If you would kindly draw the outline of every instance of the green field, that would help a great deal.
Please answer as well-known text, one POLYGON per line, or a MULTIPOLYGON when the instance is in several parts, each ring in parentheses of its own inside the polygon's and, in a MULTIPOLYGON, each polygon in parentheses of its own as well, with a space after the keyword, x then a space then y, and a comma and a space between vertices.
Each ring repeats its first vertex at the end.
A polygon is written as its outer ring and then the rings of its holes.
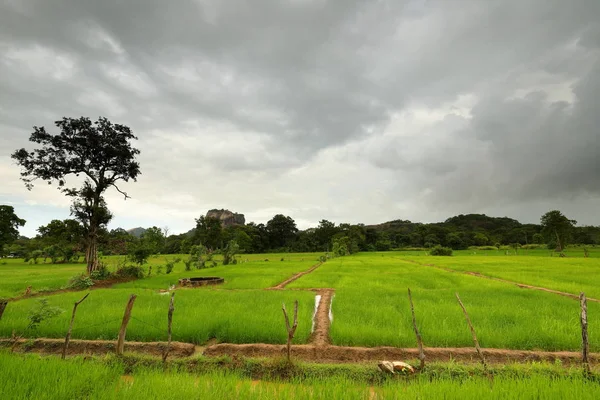
MULTIPOLYGON (((335 344, 342 345, 415 347, 415 343, 406 288, 412 289, 419 326, 426 345, 437 347, 466 347, 472 345, 472 340, 463 315, 455 297, 457 291, 469 312, 482 346, 487 347, 516 349, 575 350, 580 348, 579 305, 576 301, 549 293, 520 289, 513 285, 441 270, 408 262, 396 253, 363 254, 331 260, 311 274, 303 277, 291 284, 290 288, 331 287, 337 289, 332 308, 334 319, 331 328, 331 337, 335 344)), ((600 351, 600 338, 593 332, 600 332, 600 321, 590 318, 591 349, 600 351)), ((440 262, 472 263, 473 257, 429 257, 440 262)), ((590 315, 598 315, 600 305, 591 302, 588 306, 590 315)), ((514 257, 504 261, 508 265, 513 262, 514 257)), ((556 258, 552 262, 561 262, 565 260, 556 258)))
MULTIPOLYGON (((452 257, 430 257, 411 252, 387 252, 383 253, 364 253, 330 260, 314 271, 293 282, 283 291, 264 291, 318 262, 318 254, 275 254, 242 256, 238 264, 185 272, 183 263, 177 263, 172 274, 157 274, 159 267, 176 256, 159 256, 151 259, 152 275, 142 279, 92 291, 90 297, 80 308, 72 337, 87 339, 114 339, 129 294, 138 294, 128 333, 128 340, 153 341, 166 339, 166 318, 169 296, 159 293, 184 276, 219 276, 225 278, 225 284, 213 288, 177 289, 173 329, 173 340, 202 344, 211 339, 221 342, 242 343, 285 343, 286 334, 282 323, 281 302, 291 305, 296 298, 300 303, 299 326, 294 343, 306 343, 309 338, 314 307, 314 292, 296 289, 332 288, 336 291, 332 306, 333 318, 329 334, 335 345, 415 347, 415 342, 406 290, 410 287, 413 292, 418 324, 426 345, 436 347, 472 347, 472 339, 455 296, 457 291, 469 312, 482 347, 533 350, 578 350, 580 346, 579 305, 577 301, 550 293, 518 288, 514 285, 448 271, 428 265, 432 264, 458 271, 474 271, 534 285, 544 286, 577 294, 584 289, 590 297, 598 297, 600 259, 596 258, 485 255, 459 254, 452 257)), ((36 330, 27 329, 28 315, 38 304, 36 297, 10 303, 0 324, 0 336, 7 337, 14 331, 25 337, 63 337, 73 304, 84 292, 47 294, 49 304, 63 309, 64 313, 44 323, 36 330)), ((50 280, 60 288, 72 273, 83 270, 83 265, 29 265, 12 260, 0 268, 3 293, 14 293, 14 288, 27 283, 50 286, 50 280)), ((590 350, 600 352, 600 319, 596 318, 600 310, 600 304, 589 302, 590 350)), ((104 259, 116 264, 119 258, 110 257, 104 259)))
MULTIPOLYGON (((226 267, 190 271, 195 276, 205 276, 216 274, 226 279, 224 288, 263 288, 273 286, 295 273, 302 271, 317 263, 320 253, 286 254, 259 254, 243 255, 239 257, 239 264, 226 267)), ((17 297, 23 294, 28 286, 31 286, 31 293, 56 290, 66 287, 70 279, 74 276, 85 272, 85 264, 81 263, 67 264, 55 264, 45 263, 40 259, 38 264, 29 264, 20 259, 1 259, 0 264, 0 299, 17 297)), ((187 255, 163 255, 151 257, 145 269, 153 268, 153 274, 151 279, 145 279, 120 286, 125 287, 165 289, 171 285, 176 284, 179 278, 189 276, 190 272, 184 270, 184 264, 180 260, 172 274, 166 275, 164 266, 167 260, 186 259, 187 255), (164 274, 156 275, 160 266, 164 274)), ((108 266, 109 270, 114 271, 120 262, 124 261, 124 257, 120 256, 102 257, 101 262, 108 266)), ((214 258, 219 262, 219 256, 214 258)))
POLYGON ((412 260, 424 265, 431 264, 459 271, 469 271, 526 284, 548 288, 578 295, 582 290, 588 297, 600 299, 600 262, 595 258, 573 258, 541 257, 537 256, 527 257, 516 256, 508 257, 489 257, 483 256, 461 257, 415 257, 399 255, 399 257, 412 260))
MULTIPOLYGON (((576 371, 561 371, 549 366, 525 373, 507 370, 497 372, 495 377, 472 376, 448 365, 448 372, 453 371, 454 377, 439 367, 435 367, 431 373, 410 378, 392 377, 382 379, 375 385, 363 382, 356 368, 354 372, 348 370, 341 376, 301 377, 301 373, 287 380, 253 380, 243 371, 196 370, 174 369, 166 371, 159 367, 127 365, 115 358, 93 359, 73 358, 65 361, 52 357, 42 357, 31 355, 19 355, 0 352, 0 398, 14 400, 37 399, 134 399, 234 399, 367 399, 453 398, 468 399, 559 399, 563 398, 596 399, 600 396, 600 385, 593 381, 583 379, 576 371)), ((295 367, 309 372, 311 367, 307 365, 295 367)), ((361 367, 368 374, 377 375, 374 371, 370 373, 369 367, 361 367)))

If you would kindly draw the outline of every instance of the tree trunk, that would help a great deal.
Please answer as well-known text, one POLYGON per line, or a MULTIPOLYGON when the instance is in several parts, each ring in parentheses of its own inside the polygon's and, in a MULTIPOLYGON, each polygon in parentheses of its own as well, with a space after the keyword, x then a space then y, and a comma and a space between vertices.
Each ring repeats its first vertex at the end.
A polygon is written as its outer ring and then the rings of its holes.
POLYGON ((88 275, 94 271, 98 269, 98 264, 97 241, 96 227, 90 227, 90 232, 88 233, 86 255, 87 271, 88 275))

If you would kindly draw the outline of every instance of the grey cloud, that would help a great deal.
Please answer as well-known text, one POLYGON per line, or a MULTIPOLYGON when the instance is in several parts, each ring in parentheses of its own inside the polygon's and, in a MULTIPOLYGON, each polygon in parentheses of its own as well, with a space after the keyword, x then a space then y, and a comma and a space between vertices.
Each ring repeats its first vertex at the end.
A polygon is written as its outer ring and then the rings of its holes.
POLYGON ((345 168, 362 160, 370 162, 369 176, 353 169, 357 182, 395 177, 396 182, 377 187, 383 206, 420 214, 404 216, 415 219, 428 217, 423 204, 435 205, 437 213, 451 213, 463 206, 479 210, 547 199, 598 194, 597 99, 599 85, 600 1, 512 0, 493 2, 475 0, 231 1, 188 0, 172 3, 161 1, 10 0, 0 5, 0 169, 8 162, 8 153, 23 143, 32 125, 47 125, 64 115, 105 116, 131 126, 140 138, 144 176, 136 190, 141 198, 154 198, 153 191, 158 184, 184 197, 190 193, 212 204, 222 195, 244 207, 234 190, 213 185, 214 196, 195 186, 195 181, 230 180, 246 189, 248 214, 264 215, 269 198, 247 193, 253 185, 264 192, 270 183, 280 183, 270 195, 280 209, 289 200, 289 208, 299 210, 298 218, 313 219, 318 210, 353 219, 366 203, 346 201, 343 210, 335 209, 340 200, 327 187, 327 197, 319 200, 301 192, 303 184, 284 189, 283 178, 308 179, 295 173, 305 167, 311 177, 330 176, 345 196, 366 196, 344 177, 345 168), (447 117, 412 127, 394 125, 394 116, 416 110, 446 110, 447 117), (466 115, 448 111, 447 106, 463 94, 475 98, 466 115), (325 154, 337 160, 330 175, 318 170, 325 154), (571 105, 560 90, 571 91, 575 102, 571 105), (402 197, 402 207, 393 201, 402 197))

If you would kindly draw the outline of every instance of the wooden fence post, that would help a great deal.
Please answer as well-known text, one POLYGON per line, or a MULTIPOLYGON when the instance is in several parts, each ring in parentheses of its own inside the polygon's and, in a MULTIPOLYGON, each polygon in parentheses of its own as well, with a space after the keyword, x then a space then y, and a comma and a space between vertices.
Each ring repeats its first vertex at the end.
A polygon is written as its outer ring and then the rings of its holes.
POLYGON ((585 295, 582 291, 580 294, 581 316, 582 344, 582 362, 585 374, 588 375, 590 374, 590 367, 588 358, 589 352, 588 326, 587 315, 587 300, 585 295))
POLYGON ((78 305, 82 303, 89 295, 91 293, 87 293, 83 298, 76 302, 74 304, 72 315, 67 333, 65 338, 65 342, 63 348, 62 355, 61 359, 65 359, 70 339, 75 317, 76 312, 78 305))
POLYGON ((459 293, 456 293, 456 297, 462 309, 469 327, 471 331, 476 350, 481 360, 484 370, 487 369, 487 365, 484 357, 478 342, 475 331, 468 314, 458 294, 459 293))
POLYGON ((119 333, 117 344, 117 354, 122 356, 124 349, 124 344, 126 332, 126 329, 130 319, 131 313, 135 300, 137 296, 133 294, 130 297, 125 310, 122 322, 119 333))
POLYGON ((8 304, 8 302, 7 301, 4 301, 0 302, 0 319, 1 321, 4 312, 8 304))
POLYGON ((289 318, 286 309, 285 304, 283 304, 282 308, 285 319, 288 334, 287 343, 287 356, 288 362, 291 362, 291 343, 295 333, 297 327, 298 321, 298 302, 296 299, 295 304, 294 315, 294 319, 293 326, 290 327, 289 318))
POLYGON ((417 327, 415 314, 413 302, 410 288, 408 288, 408 295, 410 303, 411 310, 412 316, 412 321, 417 341, 419 352, 419 356, 420 364, 419 369, 422 370, 425 365, 425 356, 423 346, 422 338, 417 327))
POLYGON ((173 292, 171 296, 168 312, 168 339, 167 348, 164 354, 163 355, 163 363, 166 362, 170 349, 172 337, 172 318, 174 310, 174 300, 175 292, 173 292))

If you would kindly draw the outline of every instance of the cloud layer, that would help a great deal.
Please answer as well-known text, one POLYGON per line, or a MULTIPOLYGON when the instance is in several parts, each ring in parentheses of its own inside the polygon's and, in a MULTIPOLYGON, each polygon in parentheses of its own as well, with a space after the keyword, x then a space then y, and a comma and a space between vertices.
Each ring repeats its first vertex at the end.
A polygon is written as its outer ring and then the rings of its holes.
POLYGON ((68 216, 68 200, 51 187, 36 187, 31 193, 24 190, 8 154, 25 145, 33 124, 49 127, 62 116, 103 116, 131 127, 140 139, 142 179, 126 188, 135 199, 125 202, 114 192, 107 197, 116 216, 114 226, 169 225, 174 232, 190 229, 194 218, 212 207, 225 207, 246 214, 247 219, 263 222, 279 211, 293 217, 304 228, 325 218, 339 222, 375 223, 398 218, 426 221, 443 219, 457 213, 482 212, 533 221, 550 208, 559 208, 582 223, 599 224, 600 184, 598 94, 600 90, 600 3, 596 0, 553 1, 543 0, 484 2, 476 0, 351 1, 347 0, 229 1, 190 0, 172 3, 159 1, 6 0, 0 7, 0 202, 11 202, 30 223, 24 231, 31 234, 40 223, 68 216))

